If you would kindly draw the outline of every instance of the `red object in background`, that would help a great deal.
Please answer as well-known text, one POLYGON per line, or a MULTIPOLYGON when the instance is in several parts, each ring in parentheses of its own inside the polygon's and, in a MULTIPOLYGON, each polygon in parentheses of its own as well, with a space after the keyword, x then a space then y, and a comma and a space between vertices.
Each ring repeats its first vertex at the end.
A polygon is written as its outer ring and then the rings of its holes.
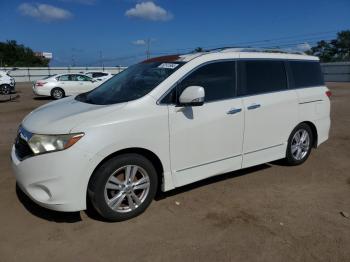
POLYGON ((39 81, 40 82, 36 82, 35 86, 38 87, 44 86, 46 83, 47 82, 43 82, 39 81))

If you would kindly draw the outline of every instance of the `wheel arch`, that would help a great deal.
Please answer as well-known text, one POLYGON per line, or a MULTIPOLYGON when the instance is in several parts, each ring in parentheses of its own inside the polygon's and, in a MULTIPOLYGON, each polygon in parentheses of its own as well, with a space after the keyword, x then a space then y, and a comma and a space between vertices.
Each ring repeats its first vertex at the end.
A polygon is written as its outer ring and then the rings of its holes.
POLYGON ((316 125, 313 122, 309 121, 304 121, 300 123, 299 122, 299 126, 301 124, 307 124, 310 128, 312 132, 313 138, 313 143, 312 147, 315 148, 317 148, 318 142, 318 134, 316 125))
POLYGON ((153 152, 147 149, 143 148, 135 147, 131 147, 133 148, 128 148, 120 150, 117 151, 107 156, 103 159, 98 164, 94 169, 89 179, 89 184, 91 180, 91 179, 100 166, 104 164, 105 162, 114 157, 124 154, 128 154, 132 153, 134 154, 138 154, 148 159, 154 166, 156 170, 158 178, 159 184, 158 182, 158 187, 157 192, 160 192, 163 181, 163 176, 164 170, 163 165, 159 157, 153 152))

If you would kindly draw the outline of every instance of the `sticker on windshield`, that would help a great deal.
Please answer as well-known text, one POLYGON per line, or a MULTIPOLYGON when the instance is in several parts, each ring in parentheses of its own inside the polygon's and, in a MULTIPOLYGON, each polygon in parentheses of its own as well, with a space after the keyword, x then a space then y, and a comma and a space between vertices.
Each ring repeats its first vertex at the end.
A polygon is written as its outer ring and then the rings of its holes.
POLYGON ((174 68, 178 67, 179 64, 171 63, 162 63, 162 64, 157 67, 159 68, 172 69, 176 69, 174 68))

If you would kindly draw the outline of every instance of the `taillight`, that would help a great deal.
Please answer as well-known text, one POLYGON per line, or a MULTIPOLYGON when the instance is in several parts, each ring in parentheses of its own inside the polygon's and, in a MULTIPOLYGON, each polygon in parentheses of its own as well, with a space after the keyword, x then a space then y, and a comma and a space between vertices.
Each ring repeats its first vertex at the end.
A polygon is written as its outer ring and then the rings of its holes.
POLYGON ((36 82, 35 86, 36 84, 36 87, 40 87, 45 85, 47 82, 36 82))
POLYGON ((332 96, 332 92, 328 90, 328 91, 325 92, 325 94, 328 95, 326 96, 330 98, 332 96))

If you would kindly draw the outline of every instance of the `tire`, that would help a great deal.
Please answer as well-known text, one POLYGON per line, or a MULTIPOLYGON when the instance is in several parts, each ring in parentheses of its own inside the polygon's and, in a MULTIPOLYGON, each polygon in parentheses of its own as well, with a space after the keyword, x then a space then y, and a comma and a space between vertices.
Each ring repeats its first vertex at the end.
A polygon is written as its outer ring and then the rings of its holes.
POLYGON ((1 86, 0 87, 0 94, 5 95, 9 95, 11 92, 11 87, 9 85, 5 84, 1 86))
POLYGON ((103 163, 94 173, 90 180, 88 188, 88 196, 94 209, 105 219, 111 221, 124 221, 135 217, 143 213, 153 200, 156 194, 158 186, 158 178, 156 170, 152 163, 146 158, 137 154, 124 154, 112 158, 103 163), (130 181, 126 182, 127 176, 124 174, 129 174, 130 181))
POLYGON ((61 88, 53 88, 51 91, 51 97, 56 100, 61 99, 65 97, 65 93, 63 89, 61 88))
POLYGON ((289 138, 288 143, 285 161, 287 165, 293 166, 300 165, 305 162, 308 158, 311 152, 314 140, 313 134, 310 126, 305 123, 301 123, 293 130, 289 138))

